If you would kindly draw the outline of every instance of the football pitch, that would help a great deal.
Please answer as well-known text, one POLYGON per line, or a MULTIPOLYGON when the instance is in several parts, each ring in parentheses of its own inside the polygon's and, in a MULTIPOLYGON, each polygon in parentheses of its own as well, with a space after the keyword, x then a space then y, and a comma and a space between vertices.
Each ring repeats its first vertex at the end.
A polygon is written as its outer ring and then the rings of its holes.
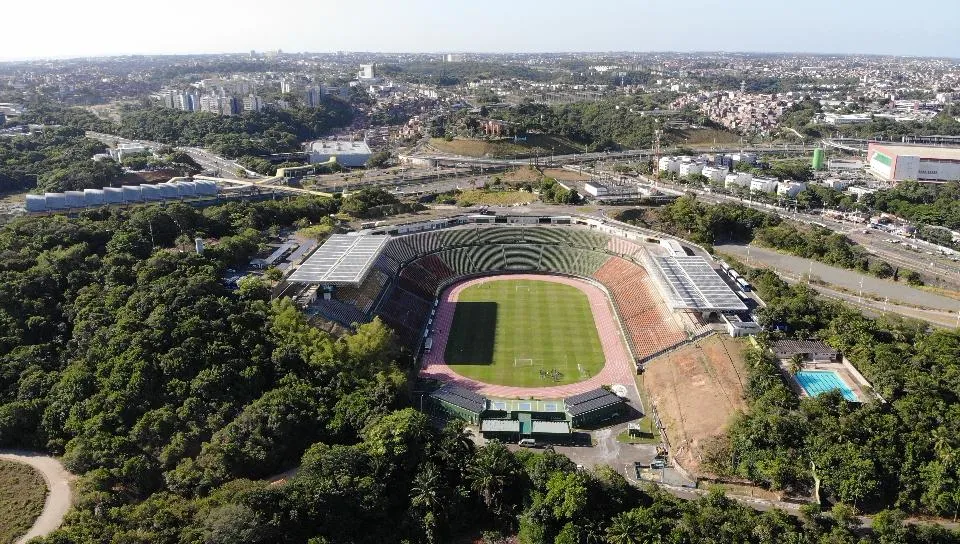
POLYGON ((524 387, 542 387, 575 383, 592 377, 604 367, 604 355, 588 299, 585 293, 572 286, 553 282, 532 280, 491 280, 465 289, 459 293, 444 355, 446 363, 462 376, 490 384, 524 387))

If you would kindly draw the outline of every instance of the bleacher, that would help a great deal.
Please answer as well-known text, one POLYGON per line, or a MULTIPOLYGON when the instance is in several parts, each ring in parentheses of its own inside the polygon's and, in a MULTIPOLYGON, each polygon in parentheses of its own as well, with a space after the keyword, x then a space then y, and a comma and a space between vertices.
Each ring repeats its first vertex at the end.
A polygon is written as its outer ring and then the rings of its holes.
POLYGON ((527 271, 539 270, 540 251, 542 246, 538 245, 527 244, 525 245, 503 245, 506 257, 506 269, 510 270, 527 271))
POLYGON ((672 313, 653 291, 653 287, 648 275, 644 268, 631 262, 618 258, 610 258, 596 273, 594 277, 606 287, 625 326, 635 356, 640 359, 674 345, 686 339, 686 334, 673 319, 672 313))
POLYGON ((368 322, 367 315, 362 312, 355 306, 333 298, 325 301, 321 296, 315 303, 311 305, 311 308, 315 308, 319 313, 328 319, 335 321, 345 326, 351 326, 355 323, 364 323, 368 322))
POLYGON ((380 294, 388 280, 389 276, 380 270, 374 269, 359 287, 341 286, 336 288, 334 292, 334 297, 346 304, 354 306, 365 316, 368 314, 374 302, 378 299, 380 294))
POLYGON ((392 290, 384 300, 377 313, 383 321, 393 328, 401 341, 411 348, 417 345, 429 315, 431 303, 404 289, 397 287, 392 290))

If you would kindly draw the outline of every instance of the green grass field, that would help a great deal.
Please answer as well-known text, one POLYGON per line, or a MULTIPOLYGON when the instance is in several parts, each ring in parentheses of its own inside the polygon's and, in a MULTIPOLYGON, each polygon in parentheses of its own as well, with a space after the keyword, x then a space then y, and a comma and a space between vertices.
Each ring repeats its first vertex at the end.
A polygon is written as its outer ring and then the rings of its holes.
POLYGON ((28 531, 42 511, 47 491, 46 485, 41 474, 28 465, 0 460, 0 544, 9 544, 28 531))
POLYGON ((456 372, 466 377, 491 384, 526 387, 539 387, 575 383, 593 376, 603 368, 605 360, 587 295, 573 286, 538 280, 495 280, 470 287, 460 292, 445 352, 445 360, 456 372))

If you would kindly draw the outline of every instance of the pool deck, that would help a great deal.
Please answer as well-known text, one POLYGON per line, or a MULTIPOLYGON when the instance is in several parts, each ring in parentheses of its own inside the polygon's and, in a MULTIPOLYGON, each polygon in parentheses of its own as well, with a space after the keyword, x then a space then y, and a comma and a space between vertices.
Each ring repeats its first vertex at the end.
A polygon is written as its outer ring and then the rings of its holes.
MULTIPOLYGON (((869 402, 878 397, 867 389, 868 385, 861 383, 847 368, 842 362, 813 361, 803 363, 802 371, 834 371, 838 377, 854 394, 857 398, 857 402, 869 402)), ((780 360, 778 366, 785 377, 789 386, 798 397, 807 398, 811 396, 803 387, 789 369, 790 362, 786 360, 780 360)))

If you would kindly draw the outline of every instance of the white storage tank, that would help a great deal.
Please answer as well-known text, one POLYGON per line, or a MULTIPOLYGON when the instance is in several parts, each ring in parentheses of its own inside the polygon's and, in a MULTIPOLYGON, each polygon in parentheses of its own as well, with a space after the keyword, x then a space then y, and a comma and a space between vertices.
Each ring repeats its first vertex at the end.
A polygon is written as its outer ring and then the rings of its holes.
POLYGON ((85 206, 85 199, 83 191, 66 191, 64 194, 67 208, 80 208, 85 206))
POLYGON ((197 188, 197 195, 217 195, 217 186, 216 182, 209 180, 196 180, 197 188))
POLYGON ((86 206, 99 206, 105 203, 104 195, 104 191, 99 189, 84 189, 84 199, 86 206))
POLYGON ((45 193, 44 195, 46 203, 46 208, 49 210, 55 210, 66 209, 67 205, 65 195, 62 193, 45 193))
POLYGON ((125 185, 121 187, 123 194, 123 202, 142 202, 143 198, 140 186, 133 186, 125 185))
POLYGON ((196 182, 190 181, 185 181, 177 183, 179 196, 182 198, 187 198, 195 196, 197 192, 197 187, 196 182))
POLYGON ((168 200, 177 199, 179 195, 176 183, 162 183, 158 185, 163 199, 168 200))
POLYGON ((104 203, 109 204, 116 204, 124 202, 124 193, 122 188, 116 187, 105 187, 103 190, 104 203))
POLYGON ((25 207, 28 212, 37 212, 46 211, 46 200, 44 195, 27 194, 26 196, 25 207))
POLYGON ((140 186, 142 195, 144 201, 156 201, 164 199, 162 193, 160 186, 149 184, 145 184, 140 186))

